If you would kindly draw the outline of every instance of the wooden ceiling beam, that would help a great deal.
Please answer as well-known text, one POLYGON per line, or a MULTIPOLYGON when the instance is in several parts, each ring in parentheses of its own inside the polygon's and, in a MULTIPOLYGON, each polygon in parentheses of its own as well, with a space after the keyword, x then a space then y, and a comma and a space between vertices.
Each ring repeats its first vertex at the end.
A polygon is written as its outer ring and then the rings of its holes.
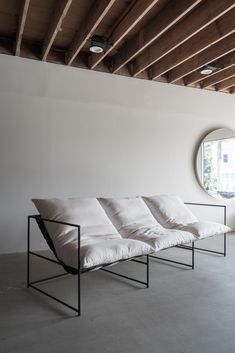
MULTIPOLYGON (((41 60, 41 53, 40 46, 35 44, 23 41, 21 47, 21 57, 36 60, 41 60)), ((13 46, 14 39, 7 39, 0 38, 0 54, 14 55, 13 46)), ((48 62, 63 65, 64 63, 64 57, 63 53, 57 51, 52 48, 49 53, 47 60, 48 62)), ((87 58, 82 58, 80 57, 88 53, 81 52, 79 56, 79 60, 76 59, 72 64, 73 67, 77 67, 87 69, 87 58)), ((94 70, 105 72, 109 72, 107 67, 103 65, 102 67, 98 66, 94 70)), ((126 76, 130 76, 129 72, 123 68, 118 72, 119 75, 126 76)), ((230 87, 223 93, 235 93, 235 83, 230 87)), ((158 82, 166 82, 166 80, 162 77, 158 78, 158 82)), ((141 74, 141 78, 146 79, 148 78, 144 72, 141 74)), ((175 84, 180 85, 184 85, 181 79, 175 84)), ((209 90, 215 90, 217 87, 210 87, 209 90)))
POLYGON ((232 9, 235 5, 234 0, 206 0, 192 11, 175 26, 172 27, 169 31, 164 34, 155 42, 142 53, 136 60, 134 64, 134 76, 136 76, 142 71, 156 62, 180 45, 200 31, 228 11, 232 9))
POLYGON ((185 84, 187 85, 194 84, 201 81, 202 86, 204 86, 204 82, 206 83, 208 79, 209 83, 211 78, 213 81, 213 76, 222 71, 234 65, 235 65, 235 49, 231 52, 227 54, 216 60, 214 59, 212 60, 213 64, 217 66, 219 68, 218 69, 207 77, 206 77, 199 72, 199 70, 197 70, 188 75, 184 77, 185 84))
POLYGON ((59 31, 62 25, 63 20, 65 17, 69 9, 72 2, 72 0, 59 0, 57 4, 53 18, 47 34, 44 41, 42 51, 42 61, 46 61, 48 54, 59 31))
POLYGON ((189 73, 190 72, 183 72, 187 65, 187 60, 200 53, 212 45, 235 31, 235 24, 234 20, 235 16, 235 8, 234 8, 223 16, 208 26, 191 38, 178 47, 166 56, 157 62, 152 66, 152 78, 154 79, 162 75, 166 72, 172 70, 171 75, 172 80, 175 81, 189 73), (175 66, 177 68, 174 70, 175 66), (184 65, 185 60, 186 64, 184 65))
POLYGON ((15 53, 15 55, 20 56, 20 50, 22 39, 24 29, 28 12, 29 4, 30 4, 30 0, 22 0, 21 6, 18 23, 16 38, 15 53))
POLYGON ((232 77, 228 79, 223 81, 215 86, 217 91, 219 91, 227 89, 234 86, 235 84, 235 76, 232 77))
MULTIPOLYGON (((39 44, 34 43, 26 41, 22 41, 21 48, 21 57, 30 59, 35 60, 41 60, 41 48, 39 44)), ((52 47, 49 53, 47 58, 47 62, 62 65, 64 65, 64 52, 59 51, 52 47)), ((10 38, 5 39, 0 37, 0 54, 14 55, 13 46, 14 40, 10 38)), ((88 53, 84 52, 79 53, 79 57, 74 60, 71 66, 77 68, 88 69, 87 63, 87 59, 88 53)), ((103 62, 95 68, 96 71, 109 73, 108 67, 103 62)), ((118 75, 124 76, 131 77, 129 72, 125 67, 119 71, 118 75)), ((144 79, 148 79, 146 72, 143 72, 140 78, 144 79)), ((162 82, 166 82, 165 78, 161 78, 157 81, 162 82)))
POLYGON ((93 69, 116 47, 119 43, 143 18, 153 7, 160 0, 138 0, 119 24, 114 31, 109 39, 111 46, 106 49, 105 53, 101 55, 93 54, 90 56, 89 63, 89 68, 93 69))
MULTIPOLYGON (((214 41, 214 44, 208 47, 203 51, 199 52, 194 56, 189 59, 178 66, 177 66, 170 71, 168 73, 169 82, 172 83, 176 81, 180 78, 184 77, 189 74, 203 66, 212 62, 229 53, 233 51, 235 47, 235 35, 233 30, 232 35, 225 36, 226 31, 222 33, 224 38, 220 40, 214 41)), ((186 85, 191 83, 186 77, 186 85)), ((216 39, 216 37, 213 38, 216 39)))
POLYGON ((206 88, 217 84, 231 77, 235 76, 235 62, 234 65, 224 70, 218 72, 212 76, 207 78, 208 79, 203 80, 201 84, 201 88, 206 88))
POLYGON ((90 9, 88 15, 84 19, 82 24, 76 34, 71 45, 66 54, 66 64, 71 65, 74 60, 88 39, 89 39, 105 16, 114 4, 116 0, 104 0, 100 1, 94 0, 94 1, 90 9))
POLYGON ((148 46, 155 40, 158 38, 172 26, 177 22, 197 5, 202 1, 200 0, 173 0, 167 3, 167 4, 149 23, 136 34, 130 40, 124 44, 117 54, 112 58, 112 64, 113 68, 112 72, 115 73, 129 61, 139 54, 148 46))

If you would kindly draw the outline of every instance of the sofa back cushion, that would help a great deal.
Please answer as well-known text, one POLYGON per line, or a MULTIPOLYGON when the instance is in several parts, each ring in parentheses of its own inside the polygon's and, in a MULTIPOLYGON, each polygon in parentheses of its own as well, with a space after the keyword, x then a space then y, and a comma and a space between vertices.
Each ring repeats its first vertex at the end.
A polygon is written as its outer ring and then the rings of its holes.
POLYGON ((124 198, 100 198, 98 199, 111 221, 114 225, 120 234, 124 237, 130 237, 130 234, 134 231, 136 231, 142 227, 155 227, 157 226, 161 228, 160 224, 156 221, 141 197, 128 197, 124 198))
POLYGON ((162 226, 166 228, 173 228, 181 225, 183 226, 192 223, 197 222, 198 220, 189 209, 178 196, 172 195, 157 195, 155 196, 143 197, 143 198, 153 215, 162 226))
MULTIPOLYGON (((103 240, 121 238, 117 231, 107 216, 105 212, 99 203, 96 198, 87 198, 83 199, 79 198, 71 198, 67 199, 34 199, 32 200, 40 214, 42 218, 66 222, 78 225, 80 225, 81 243, 86 243, 103 240)), ((44 222, 55 248, 58 258, 66 263, 69 263, 69 258, 74 247, 77 247, 78 239, 78 233, 77 228, 69 226, 48 222, 44 222)))

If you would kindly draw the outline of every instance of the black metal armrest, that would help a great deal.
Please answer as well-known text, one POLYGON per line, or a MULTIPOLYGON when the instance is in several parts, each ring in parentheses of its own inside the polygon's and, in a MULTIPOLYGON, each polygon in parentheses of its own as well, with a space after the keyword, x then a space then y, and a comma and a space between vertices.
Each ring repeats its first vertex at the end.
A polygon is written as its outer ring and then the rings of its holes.
MULTIPOLYGON (((50 223, 55 223, 59 224, 66 225, 78 228, 79 229, 80 229, 80 225, 66 222, 62 221, 53 220, 45 218, 42 218, 41 215, 37 214, 39 215, 32 215, 28 216, 28 218, 32 218, 36 219, 39 218, 43 221, 52 222, 50 223)), ((80 237, 80 234, 79 235, 80 237)))
MULTIPOLYGON (((55 256, 65 269, 67 271, 73 274, 76 273, 73 268, 67 265, 62 261, 58 258, 53 242, 45 226, 44 222, 48 222, 53 223, 70 226, 76 228, 77 228, 78 236, 78 265, 77 263, 78 268, 78 272, 80 272, 80 259, 81 261, 80 254, 80 225, 62 221, 53 220, 45 218, 42 218, 40 214, 36 214, 38 215, 29 215, 28 218, 28 230, 29 232, 30 219, 35 219, 38 223, 38 220, 43 221, 41 222, 42 224, 44 229, 38 224, 40 229, 50 248, 53 252, 55 256)), ((28 242, 29 242, 29 233, 28 235, 28 242)), ((35 252, 34 255, 38 256, 35 252)), ((28 243, 28 247, 29 247, 29 243, 28 243)), ((43 257, 42 255, 39 256, 43 257)))
POLYGON ((216 207, 223 208, 224 212, 224 225, 226 225, 226 219, 227 217, 226 212, 227 214, 226 209, 226 205, 216 204, 199 203, 192 202, 184 202, 184 204, 188 205, 199 206, 214 207, 216 207))

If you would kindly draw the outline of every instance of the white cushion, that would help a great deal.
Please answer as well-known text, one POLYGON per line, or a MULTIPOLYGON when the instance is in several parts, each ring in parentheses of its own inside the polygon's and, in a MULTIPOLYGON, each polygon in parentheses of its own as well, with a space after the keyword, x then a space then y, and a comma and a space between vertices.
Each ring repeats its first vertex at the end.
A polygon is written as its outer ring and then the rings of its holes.
POLYGON ((98 199, 111 221, 114 225, 120 234, 124 237, 129 237, 133 229, 135 230, 138 228, 149 226, 159 226, 159 228, 162 228, 160 224, 156 221, 141 197, 127 197, 123 198, 100 198, 98 199))
POLYGON ((151 246, 155 252, 178 245, 185 244, 189 243, 195 240, 195 238, 193 234, 189 232, 184 230, 180 230, 166 229, 162 227, 156 226, 151 226, 145 227, 143 226, 132 230, 129 235, 129 238, 139 240, 145 242, 151 246))
MULTIPOLYGON (((132 251, 127 243, 124 244, 122 238, 106 215, 99 203, 95 198, 84 199, 76 198, 65 199, 67 200, 55 199, 32 199, 41 216, 48 219, 67 222, 70 223, 80 225, 81 237, 81 262, 86 267, 90 265, 95 266, 105 263, 109 260, 111 262, 121 260, 122 256, 126 259, 127 255, 132 253, 132 251), (88 254, 93 254, 89 259, 88 254), (110 242, 115 240, 115 244, 110 242), (101 254, 103 250, 103 255, 101 254)), ((77 267, 77 253, 78 237, 77 228, 53 223, 45 222, 46 227, 54 245, 58 258, 68 266, 77 267)), ((139 242, 135 246, 133 253, 136 252, 140 255, 151 251, 150 247, 139 242), (138 251, 135 249, 139 247, 138 251)))
POLYGON ((232 229, 225 225, 218 223, 214 222, 210 222, 200 221, 199 222, 191 223, 184 226, 179 225, 177 228, 178 229, 184 230, 193 233, 197 238, 202 239, 207 237, 211 237, 211 236, 223 234, 232 231, 230 230, 232 229))
POLYGON ((164 229, 155 219, 144 202, 141 197, 133 197, 131 198, 99 198, 100 203, 104 208, 108 216, 119 232, 124 238, 129 238, 143 241, 152 246, 155 252, 156 251, 173 246, 190 242, 194 240, 194 235, 184 231, 168 230, 164 229))
MULTIPOLYGON (((144 242, 130 239, 113 239, 111 240, 97 242, 97 241, 91 244, 86 244, 81 247, 81 264, 83 268, 91 268, 93 267, 116 262, 120 260, 124 260, 129 259, 133 257, 145 255, 153 252, 150 246, 144 242)), ((77 263, 77 254, 75 251, 74 256, 73 267, 75 267, 77 263)))
POLYGON ((180 225, 188 225, 186 224, 197 222, 198 220, 193 214, 186 206, 180 198, 174 195, 155 195, 157 196, 143 197, 143 198, 153 215, 162 226, 168 228, 174 228, 180 225))
POLYGON ((231 229, 225 225, 213 222, 202 222, 198 220, 180 198, 174 195, 158 195, 150 197, 143 197, 144 201, 145 201, 151 211, 153 215, 164 227, 172 229, 172 228, 185 231, 190 232, 200 239, 229 232, 231 229))

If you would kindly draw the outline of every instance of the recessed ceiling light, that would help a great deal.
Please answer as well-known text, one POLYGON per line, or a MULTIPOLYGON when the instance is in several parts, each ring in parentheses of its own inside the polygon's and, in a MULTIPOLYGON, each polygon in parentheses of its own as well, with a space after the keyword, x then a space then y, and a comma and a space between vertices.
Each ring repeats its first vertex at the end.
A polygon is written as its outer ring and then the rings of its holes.
POLYGON ((96 35, 95 35, 91 37, 91 42, 89 50, 93 53, 98 54, 103 52, 107 44, 107 43, 106 39, 100 36, 96 35))
POLYGON ((102 53, 103 52, 103 48, 101 48, 101 47, 96 45, 92 45, 89 50, 93 53, 102 53))
POLYGON ((211 65, 209 64, 205 66, 200 69, 200 73, 203 75, 209 75, 213 73, 214 72, 219 69, 219 68, 214 65, 211 65))
POLYGON ((214 71, 212 69, 208 68, 204 68, 202 69, 201 69, 200 73, 203 75, 208 75, 212 73, 214 71))

